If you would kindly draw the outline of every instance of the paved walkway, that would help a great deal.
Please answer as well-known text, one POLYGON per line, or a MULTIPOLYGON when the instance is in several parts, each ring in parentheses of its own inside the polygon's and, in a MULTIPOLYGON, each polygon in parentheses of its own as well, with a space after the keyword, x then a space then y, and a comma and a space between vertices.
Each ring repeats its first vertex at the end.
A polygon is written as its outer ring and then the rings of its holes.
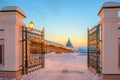
POLYGON ((58 55, 54 53, 50 54, 47 54, 46 57, 46 67, 43 69, 41 69, 30 74, 23 76, 24 77, 20 80, 100 80, 97 76, 92 73, 88 71, 87 66, 87 56, 83 55, 73 54, 74 53, 70 54, 66 54, 58 55))

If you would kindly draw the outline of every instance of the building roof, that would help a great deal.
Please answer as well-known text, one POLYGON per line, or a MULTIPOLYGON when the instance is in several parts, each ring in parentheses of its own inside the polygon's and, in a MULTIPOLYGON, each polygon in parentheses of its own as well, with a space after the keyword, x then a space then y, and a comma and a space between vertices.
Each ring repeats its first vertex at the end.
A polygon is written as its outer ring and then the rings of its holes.
POLYGON ((73 46, 70 40, 70 39, 69 37, 66 45, 66 47, 74 48, 73 47, 73 46))
POLYGON ((46 40, 45 39, 45 43, 48 44, 52 45, 59 46, 63 47, 65 45, 57 43, 52 41, 46 40))

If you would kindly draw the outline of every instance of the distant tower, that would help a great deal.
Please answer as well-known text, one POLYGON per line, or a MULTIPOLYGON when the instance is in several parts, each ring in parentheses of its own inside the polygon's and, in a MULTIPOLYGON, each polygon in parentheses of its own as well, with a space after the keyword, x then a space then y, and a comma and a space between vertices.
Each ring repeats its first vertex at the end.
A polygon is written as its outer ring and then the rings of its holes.
POLYGON ((66 45, 66 47, 74 48, 73 47, 73 46, 70 40, 70 39, 69 37, 66 45))

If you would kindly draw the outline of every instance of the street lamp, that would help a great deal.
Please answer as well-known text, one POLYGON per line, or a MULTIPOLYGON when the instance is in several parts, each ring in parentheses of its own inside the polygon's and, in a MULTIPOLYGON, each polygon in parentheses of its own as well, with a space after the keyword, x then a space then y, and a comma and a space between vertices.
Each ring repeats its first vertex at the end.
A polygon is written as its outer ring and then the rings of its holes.
POLYGON ((31 21, 29 24, 29 29, 32 30, 34 29, 34 23, 31 21))

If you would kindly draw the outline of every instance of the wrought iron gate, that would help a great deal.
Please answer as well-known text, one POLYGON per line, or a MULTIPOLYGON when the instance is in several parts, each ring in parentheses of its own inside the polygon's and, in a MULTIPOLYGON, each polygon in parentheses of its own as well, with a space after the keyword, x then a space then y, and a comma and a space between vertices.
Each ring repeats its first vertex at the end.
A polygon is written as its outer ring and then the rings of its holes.
POLYGON ((102 67, 101 69, 100 55, 100 35, 101 37, 100 32, 100 26, 98 26, 100 25, 96 26, 89 30, 88 28, 88 67, 92 67, 98 75, 99 73, 100 75, 101 71, 102 67))
POLYGON ((22 32, 23 30, 22 34, 23 38, 22 48, 23 46, 23 58, 22 56, 23 60, 22 58, 23 62, 22 60, 23 68, 23 74, 28 74, 26 73, 31 72, 44 67, 45 63, 44 65, 45 61, 45 54, 44 39, 44 29, 41 31, 37 30, 33 29, 35 30, 30 30, 29 28, 25 27, 23 27, 22 32))

